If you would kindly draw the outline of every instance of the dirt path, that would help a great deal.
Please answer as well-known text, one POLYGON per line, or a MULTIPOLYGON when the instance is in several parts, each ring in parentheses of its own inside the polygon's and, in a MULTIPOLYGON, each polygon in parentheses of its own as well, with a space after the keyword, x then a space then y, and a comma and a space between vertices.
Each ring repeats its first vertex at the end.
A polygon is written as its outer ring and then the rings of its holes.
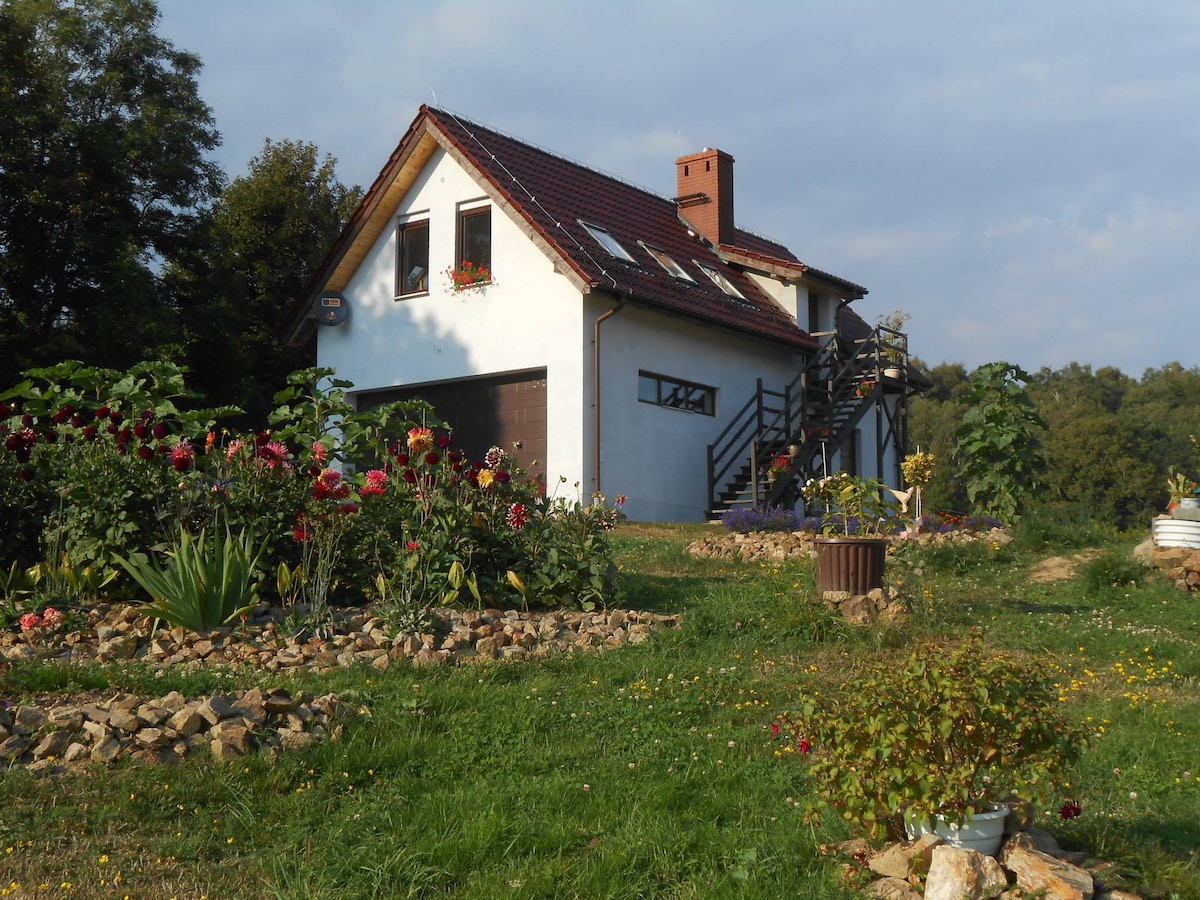
POLYGON ((1050 583, 1068 580, 1074 577, 1079 566, 1096 557, 1101 552, 1097 549, 1089 549, 1078 552, 1069 557, 1051 557, 1040 562, 1031 568, 1030 581, 1034 583, 1050 583))

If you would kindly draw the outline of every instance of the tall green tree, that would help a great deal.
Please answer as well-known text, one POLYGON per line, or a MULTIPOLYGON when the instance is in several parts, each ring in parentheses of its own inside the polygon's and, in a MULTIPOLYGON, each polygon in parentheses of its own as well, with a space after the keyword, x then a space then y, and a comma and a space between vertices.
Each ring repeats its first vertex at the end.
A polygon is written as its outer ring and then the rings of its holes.
POLYGON ((1136 382, 1116 369, 1104 366, 1093 373, 1090 366, 1073 362, 1055 371, 1045 366, 1030 378, 1030 396, 1047 426, 1044 443, 1049 463, 1039 501, 1050 513, 1076 516, 1125 528, 1144 520, 1157 505, 1158 486, 1155 463, 1146 455, 1143 438, 1117 415, 1125 396, 1136 386, 1136 382))
POLYGON ((205 156, 220 143, 210 109, 198 96, 196 78, 201 62, 154 33, 160 15, 154 0, 6 0, 0 6, 0 385, 13 382, 20 370, 74 357, 95 365, 122 368, 144 358, 171 355, 177 337, 174 310, 161 291, 161 268, 192 245, 198 213, 218 192, 223 179, 219 168, 205 156))
POLYGON ((336 161, 309 142, 266 140, 262 152, 250 161, 248 173, 229 184, 211 212, 202 249, 172 270, 172 280, 182 295, 190 298, 183 305, 187 362, 194 375, 190 382, 213 402, 237 404, 259 421, 265 419, 275 393, 286 386, 289 372, 315 365, 315 344, 291 348, 278 339, 282 323, 361 199, 361 189, 343 185, 335 175, 336 161))
POLYGON ((964 511, 968 505, 965 486, 959 474, 956 431, 964 412, 959 404, 970 388, 967 370, 962 363, 944 363, 930 367, 915 359, 914 364, 934 382, 931 388, 909 403, 909 443, 911 448, 933 452, 935 459, 932 480, 923 490, 924 508, 929 511, 964 511))
POLYGON ((1046 427, 1025 388, 1031 376, 1018 366, 1003 360, 982 365, 971 374, 969 391, 964 398, 965 410, 957 434, 956 455, 960 464, 968 498, 974 512, 993 516, 1007 523, 1014 522, 1031 497, 1045 468, 1046 458, 1038 436, 1046 427))

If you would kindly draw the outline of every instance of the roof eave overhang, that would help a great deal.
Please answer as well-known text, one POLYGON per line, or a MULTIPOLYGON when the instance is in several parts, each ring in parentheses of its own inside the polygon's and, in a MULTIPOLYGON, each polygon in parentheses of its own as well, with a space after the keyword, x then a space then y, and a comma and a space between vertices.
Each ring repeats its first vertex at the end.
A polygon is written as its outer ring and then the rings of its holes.
POLYGON ((797 327, 793 336, 776 335, 747 325, 743 326, 718 318, 680 310, 641 296, 635 295, 606 284, 602 285, 593 284, 590 291, 595 294, 605 294, 629 304, 686 321, 699 322, 735 333, 741 336, 767 342, 797 352, 806 353, 818 351, 821 343, 797 327))
POLYGON ((862 299, 868 292, 865 287, 814 268, 798 261, 771 259, 723 244, 715 250, 724 262, 763 275, 799 285, 810 285, 832 291, 845 300, 862 299))

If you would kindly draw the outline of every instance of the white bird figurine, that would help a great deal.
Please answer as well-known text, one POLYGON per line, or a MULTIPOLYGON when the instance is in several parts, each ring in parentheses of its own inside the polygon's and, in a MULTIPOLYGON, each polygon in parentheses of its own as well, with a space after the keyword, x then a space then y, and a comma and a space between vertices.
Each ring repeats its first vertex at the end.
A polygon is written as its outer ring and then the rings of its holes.
POLYGON ((915 486, 911 486, 905 491, 901 491, 889 488, 889 492, 894 496, 899 503, 901 508, 901 514, 907 514, 909 501, 916 489, 915 486))

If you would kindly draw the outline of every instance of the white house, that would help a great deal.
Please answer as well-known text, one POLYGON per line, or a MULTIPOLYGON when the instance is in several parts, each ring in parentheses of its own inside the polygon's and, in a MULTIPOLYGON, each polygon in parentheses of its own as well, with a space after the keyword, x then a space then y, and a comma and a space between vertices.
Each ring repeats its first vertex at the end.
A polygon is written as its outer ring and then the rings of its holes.
POLYGON ((733 225, 733 157, 715 149, 677 159, 677 197, 660 197, 439 109, 423 106, 291 314, 284 337, 300 343, 317 331, 318 362, 352 382, 360 409, 391 399, 424 397, 454 429, 456 445, 476 456, 493 444, 512 448, 556 490, 627 495, 626 513, 635 520, 698 521, 733 503, 795 502, 795 480, 829 465, 898 484, 898 461, 905 444, 906 399, 918 374, 909 369, 901 335, 870 327, 848 307, 867 290, 802 263, 787 248, 733 225), (798 450, 783 478, 768 483, 763 466, 790 444, 798 450), (449 271, 468 263, 484 269, 481 281, 457 292, 449 271))

